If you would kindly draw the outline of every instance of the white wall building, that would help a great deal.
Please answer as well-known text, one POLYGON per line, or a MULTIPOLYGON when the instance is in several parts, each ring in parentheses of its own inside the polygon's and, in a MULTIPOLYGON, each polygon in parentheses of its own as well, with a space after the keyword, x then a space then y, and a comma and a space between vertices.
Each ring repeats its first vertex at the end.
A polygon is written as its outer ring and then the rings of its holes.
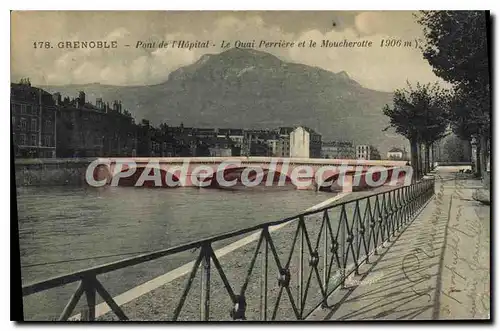
POLYGON ((368 145, 357 145, 356 148, 356 158, 358 159, 369 160, 370 158, 371 153, 370 146, 368 145))
POLYGON ((217 147, 209 147, 210 156, 213 157, 231 157, 232 155, 232 150, 231 148, 217 147))
POLYGON ((293 157, 300 158, 309 158, 310 146, 310 135, 308 131, 303 127, 299 126, 293 130, 290 134, 290 157, 295 158, 293 157))
POLYGON ((398 148, 394 147, 387 153, 387 158, 390 160, 401 160, 403 159, 405 155, 404 151, 398 148))

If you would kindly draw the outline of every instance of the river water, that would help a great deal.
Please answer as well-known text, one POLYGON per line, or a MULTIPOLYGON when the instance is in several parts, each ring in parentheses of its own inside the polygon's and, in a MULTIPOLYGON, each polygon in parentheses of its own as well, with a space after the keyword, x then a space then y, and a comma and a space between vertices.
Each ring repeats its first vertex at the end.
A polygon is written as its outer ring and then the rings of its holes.
MULTIPOLYGON (((106 187, 102 188, 76 187, 19 187, 17 196, 22 280, 25 284, 104 263, 114 261, 141 253, 163 249, 229 231, 239 229, 296 214, 335 195, 327 192, 299 191, 292 187, 278 188, 261 187, 236 190, 181 188, 171 189, 151 189, 128 187, 106 187)), ((74 285, 48 294, 36 294, 24 299, 25 318, 46 319, 49 314, 51 319, 59 314, 74 290, 74 285)), ((170 270, 163 265, 148 263, 147 267, 138 266, 127 271, 114 272, 115 282, 111 281, 113 294, 123 292, 170 270)), ((174 265, 180 265, 182 260, 174 265)))

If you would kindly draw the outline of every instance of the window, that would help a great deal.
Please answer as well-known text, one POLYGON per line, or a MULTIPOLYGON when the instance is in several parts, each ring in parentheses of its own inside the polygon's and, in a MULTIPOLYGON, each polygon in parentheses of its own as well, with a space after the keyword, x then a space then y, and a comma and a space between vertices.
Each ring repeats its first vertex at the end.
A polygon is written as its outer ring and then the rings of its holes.
POLYGON ((50 120, 46 120, 45 122, 45 126, 47 130, 53 129, 52 128, 52 124, 50 120))
POLYGON ((44 135, 44 145, 47 146, 51 146, 51 136, 46 135, 45 137, 44 135))
POLYGON ((12 128, 15 128, 16 123, 16 119, 15 116, 12 116, 12 128))
POLYGON ((30 105, 26 105, 26 111, 29 115, 30 114, 34 112, 33 110, 34 110, 32 106, 30 105))
POLYGON ((25 145, 26 143, 26 135, 23 133, 19 135, 19 145, 25 145))
POLYGON ((33 134, 31 136, 30 144, 33 146, 37 145, 37 136, 33 134))
POLYGON ((37 120, 35 119, 31 119, 31 131, 37 131, 37 120))
POLYGON ((25 114, 26 112, 26 105, 21 105, 21 114, 25 114))
POLYGON ((26 130, 26 125, 27 127, 26 120, 25 118, 21 118, 20 121, 21 126, 21 130, 24 130, 22 131, 26 130))

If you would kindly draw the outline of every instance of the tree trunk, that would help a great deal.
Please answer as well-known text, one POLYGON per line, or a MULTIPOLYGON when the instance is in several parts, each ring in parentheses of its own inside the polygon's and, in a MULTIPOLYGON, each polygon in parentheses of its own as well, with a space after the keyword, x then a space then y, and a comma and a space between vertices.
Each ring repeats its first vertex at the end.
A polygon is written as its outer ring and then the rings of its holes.
POLYGON ((481 170, 482 170, 481 157, 481 145, 477 140, 476 142, 476 163, 475 161, 476 166, 475 173, 477 175, 475 176, 480 178, 482 173, 481 170))
POLYGON ((419 163, 419 177, 420 179, 423 175, 425 170, 424 167, 424 150, 423 145, 422 143, 418 143, 418 147, 419 163))
POLYGON ((481 173, 483 176, 487 169, 488 155, 489 157, 488 148, 488 139, 487 135, 483 133, 483 134, 480 135, 480 149, 481 153, 480 154, 481 169, 481 173))
POLYGON ((411 149, 410 154, 411 152, 411 165, 413 169, 413 179, 414 181, 418 179, 419 177, 419 167, 418 148, 418 144, 416 140, 410 140, 411 149))
POLYGON ((430 169, 430 148, 431 144, 425 144, 425 159, 424 172, 425 174, 429 173, 430 169))
POLYGON ((465 140, 464 143, 464 161, 469 162, 473 161, 472 160, 472 150, 471 141, 469 140, 465 140))
POLYGON ((480 137, 481 153, 481 177, 483 182, 483 186, 489 189, 490 185, 490 181, 489 164, 488 166, 489 160, 489 137, 487 133, 483 133, 480 137))

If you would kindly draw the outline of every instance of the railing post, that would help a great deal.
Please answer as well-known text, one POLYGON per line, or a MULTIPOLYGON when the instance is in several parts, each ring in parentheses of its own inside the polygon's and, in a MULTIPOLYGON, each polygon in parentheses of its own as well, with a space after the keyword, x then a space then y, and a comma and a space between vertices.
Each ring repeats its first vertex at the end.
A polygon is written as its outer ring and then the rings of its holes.
POLYGON ((353 227, 356 226, 356 229, 351 229, 352 233, 353 231, 354 241, 354 250, 356 254, 353 258, 355 262, 356 267, 355 272, 356 275, 359 275, 359 259, 361 246, 360 229, 360 222, 362 222, 361 217, 361 212, 359 206, 359 200, 357 200, 355 204, 355 209, 353 217, 354 221, 353 227), (357 215, 358 217, 355 216, 357 215))
POLYGON ((96 290, 94 284, 94 276, 87 276, 82 279, 82 283, 84 291, 86 296, 87 304, 83 309, 81 313, 81 321, 94 321, 95 319, 96 294, 96 290))
POLYGON ((262 231, 263 241, 264 250, 262 256, 261 285, 261 320, 267 321, 267 300, 268 278, 268 243, 267 239, 268 231, 267 225, 262 231))
POLYGON ((342 252, 342 262, 341 269, 340 271, 342 280, 341 285, 342 288, 345 288, 345 273, 346 275, 345 269, 347 261, 346 260, 346 248, 345 250, 346 242, 346 226, 347 218, 346 216, 344 220, 342 220, 342 215, 346 215, 345 206, 346 205, 342 205, 341 216, 340 221, 342 222, 341 227, 341 232, 342 252))
MULTIPOLYGON (((323 277, 325 293, 328 293, 328 282, 329 284, 328 275, 328 238, 330 226, 328 223, 328 218, 327 220, 328 215, 328 211, 326 210, 325 209, 323 219, 324 225, 323 230, 324 228, 324 245, 323 266, 323 277)), ((325 296, 323 305, 326 307, 326 302, 327 298, 325 296)))
POLYGON ((202 257, 203 264, 203 268, 201 278, 201 286, 200 319, 204 321, 209 321, 210 299, 210 265, 211 247, 209 243, 202 246, 203 258, 202 257))
POLYGON ((80 298, 84 291, 83 283, 84 282, 80 281, 76 290, 65 307, 59 318, 59 321, 67 321, 77 304, 80 299, 80 298))
POLYGON ((303 288, 303 271, 304 265, 303 267, 304 247, 304 231, 305 223, 303 218, 302 215, 299 219, 300 224, 299 243, 299 261, 298 284, 298 308, 301 313, 301 317, 302 319, 302 314, 303 306, 302 308, 303 288))

